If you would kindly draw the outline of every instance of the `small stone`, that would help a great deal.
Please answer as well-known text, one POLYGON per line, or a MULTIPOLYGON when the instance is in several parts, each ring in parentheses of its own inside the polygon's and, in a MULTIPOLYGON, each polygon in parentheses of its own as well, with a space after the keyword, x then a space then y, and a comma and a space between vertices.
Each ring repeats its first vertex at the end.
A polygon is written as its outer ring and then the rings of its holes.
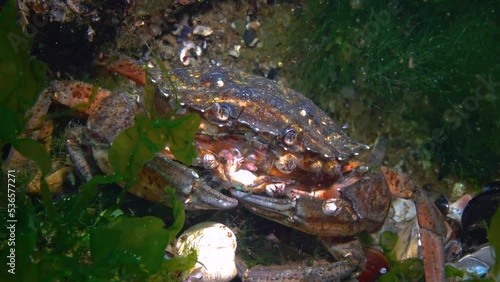
POLYGON ((247 22, 246 28, 248 29, 257 30, 258 28, 259 26, 260 28, 260 22, 258 21, 252 21, 248 23, 247 22))
POLYGON ((459 198, 465 194, 466 186, 462 183, 456 182, 458 183, 455 183, 452 190, 452 194, 451 198, 454 200, 459 198))
POLYGON ((179 25, 177 29, 171 33, 177 36, 183 40, 186 40, 191 37, 191 35, 193 32, 192 28, 187 25, 179 25))
POLYGON ((259 40, 257 37, 255 30, 250 29, 246 29, 243 36, 243 39, 245 43, 248 47, 255 47, 259 40))
POLYGON ((231 23, 231 28, 237 32, 239 34, 244 34, 245 30, 245 21, 241 19, 237 19, 231 23))
POLYGON ((241 45, 236 45, 228 51, 228 55, 229 55, 235 58, 239 58, 240 54, 240 51, 241 45))
POLYGON ((193 31, 193 34, 196 35, 200 35, 206 37, 212 34, 213 32, 213 31, 210 27, 201 25, 197 25, 193 31))

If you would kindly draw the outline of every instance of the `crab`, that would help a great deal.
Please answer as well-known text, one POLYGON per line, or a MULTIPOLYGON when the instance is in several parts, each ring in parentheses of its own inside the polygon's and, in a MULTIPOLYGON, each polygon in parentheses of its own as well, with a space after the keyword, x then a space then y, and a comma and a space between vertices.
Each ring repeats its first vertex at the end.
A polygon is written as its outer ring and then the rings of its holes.
MULTIPOLYGON (((233 69, 221 67, 185 68, 171 71, 169 75, 175 87, 165 82, 163 73, 155 67, 147 71, 130 58, 122 57, 107 63, 107 68, 144 86, 148 78, 155 87, 154 103, 156 111, 162 115, 172 114, 182 116, 188 113, 197 113, 202 120, 195 138, 195 145, 198 155, 190 168, 177 162, 168 148, 146 164, 140 176, 140 182, 128 191, 148 200, 168 204, 168 197, 163 189, 167 185, 173 187, 188 210, 229 209, 241 204, 256 214, 307 233, 321 237, 337 261, 332 263, 287 272, 288 278, 269 270, 248 270, 241 275, 248 281, 281 278, 315 281, 340 280, 362 269, 364 258, 360 244, 355 240, 355 235, 363 231, 373 232, 379 228, 387 216, 392 196, 413 199, 416 203, 426 281, 444 281, 443 241, 446 233, 446 228, 437 210, 414 181, 405 175, 384 167, 373 167, 356 161, 351 158, 368 147, 349 138, 336 123, 305 96, 270 80, 233 69), (230 192, 221 193, 222 189, 230 192)), ((66 136, 69 154, 77 169, 88 181, 93 175, 92 168, 81 148, 82 143, 91 144, 94 159, 104 173, 109 174, 113 172, 107 158, 108 148, 120 131, 133 125, 135 114, 147 114, 142 101, 122 92, 112 93, 103 89, 95 90, 93 85, 76 81, 56 81, 44 92, 31 112, 27 132, 42 128, 32 138, 39 139, 48 136, 51 129, 42 117, 53 101, 71 107, 87 101, 87 107, 78 109, 89 116, 86 127, 75 128, 66 136)), ((21 157, 12 151, 10 160, 17 163, 21 157)))

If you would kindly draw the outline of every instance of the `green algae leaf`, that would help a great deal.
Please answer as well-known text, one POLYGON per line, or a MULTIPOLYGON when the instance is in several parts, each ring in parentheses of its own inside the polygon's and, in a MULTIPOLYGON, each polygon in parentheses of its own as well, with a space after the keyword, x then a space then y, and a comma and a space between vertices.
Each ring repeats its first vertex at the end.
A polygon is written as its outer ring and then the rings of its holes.
POLYGON ((170 138, 168 141, 168 146, 170 150, 177 160, 187 165, 191 165, 193 160, 197 155, 194 144, 194 138, 197 131, 198 131, 201 120, 200 116, 196 114, 189 114, 173 120, 164 126, 167 128, 170 138))
POLYGON ((381 233, 380 238, 380 244, 385 253, 388 253, 393 251, 396 245, 399 238, 398 234, 395 233, 390 231, 385 231, 381 233))
POLYGON ((187 271, 193 268, 197 261, 197 254, 194 252, 184 257, 176 257, 167 259, 163 262, 159 272, 155 274, 148 277, 147 282, 179 281, 178 272, 187 271))
POLYGON ((161 151, 166 147, 168 140, 168 133, 165 127, 155 125, 151 120, 141 115, 137 115, 134 119, 135 125, 124 130, 117 136, 113 142, 108 155, 109 161, 115 170, 115 174, 122 176, 128 182, 133 182, 142 169, 145 163, 151 159, 156 153, 161 151))
POLYGON ((179 201, 175 198, 175 190, 167 187, 165 190, 172 200, 171 199, 171 204, 174 217, 174 221, 170 227, 165 231, 167 231, 168 241, 169 243, 174 241, 176 237, 176 235, 180 232, 184 225, 185 219, 185 211, 183 203, 179 201))
POLYGON ((179 257, 171 258, 163 262, 162 266, 162 270, 163 269, 169 272, 178 271, 184 271, 188 270, 193 267, 196 264, 197 260, 197 253, 194 251, 188 255, 184 257, 179 257))
POLYGON ((200 124, 200 117, 195 114, 191 114, 169 121, 161 119, 151 120, 141 115, 137 115, 134 119, 135 123, 134 126, 124 130, 117 136, 113 143, 109 152, 109 161, 115 170, 116 174, 124 177, 124 181, 133 182, 146 162, 153 158, 155 154, 163 150, 168 146, 175 157, 180 161, 190 166, 196 155, 194 144, 194 136, 200 124))
POLYGON ((16 117, 15 113, 1 105, 0 106, 0 122, 2 125, 0 128, 0 138, 3 142, 12 143, 17 137, 21 129, 21 125, 20 120, 16 117))
POLYGON ((147 273, 153 273, 157 272, 163 260, 165 248, 168 242, 167 232, 164 228, 164 222, 160 219, 152 216, 148 216, 140 218, 129 218, 122 216, 113 221, 105 227, 97 228, 90 233, 90 245, 93 262, 97 265, 102 265, 108 267, 112 266, 119 267, 129 274, 140 274, 143 270, 147 273))
POLYGON ((43 145, 32 139, 26 138, 20 138, 22 139, 17 139, 13 142, 11 142, 12 146, 19 152, 24 156, 35 161, 42 172, 43 176, 47 175, 51 169, 51 161, 50 156, 45 149, 43 145))
POLYGON ((380 277, 377 281, 382 282, 410 281, 420 281, 423 277, 424 273, 423 264, 421 259, 415 258, 412 258, 391 264, 391 270, 385 274, 380 277))
POLYGON ((446 277, 448 278, 457 277, 462 278, 464 275, 464 271, 461 270, 454 267, 450 265, 445 265, 445 269, 446 277))
POLYGON ((16 114, 19 120, 23 119, 24 114, 35 102, 41 90, 45 85, 46 65, 30 55, 32 41, 31 37, 25 35, 18 23, 18 13, 15 5, 15 1, 7 1, 0 15, 0 103, 16 114))

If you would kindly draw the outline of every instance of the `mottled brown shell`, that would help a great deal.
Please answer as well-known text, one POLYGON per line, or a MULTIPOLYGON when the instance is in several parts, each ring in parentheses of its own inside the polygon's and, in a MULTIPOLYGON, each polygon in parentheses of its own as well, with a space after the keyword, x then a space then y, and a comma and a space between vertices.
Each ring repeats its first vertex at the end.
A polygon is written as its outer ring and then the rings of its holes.
MULTIPOLYGON (((309 151, 320 154, 324 158, 335 158, 342 160, 357 154, 359 150, 369 148, 367 146, 352 140, 344 134, 338 125, 310 100, 303 95, 291 89, 281 86, 273 81, 260 76, 252 75, 230 68, 213 67, 174 70, 171 77, 178 88, 177 93, 182 106, 199 111, 207 115, 215 103, 225 106, 229 109, 230 116, 226 122, 218 122, 220 127, 246 126, 259 135, 267 134, 276 139, 284 149, 291 149, 282 140, 284 135, 290 130, 294 130, 299 133, 301 142, 301 151, 309 151)), ((161 82, 161 74, 157 72, 152 74, 153 80, 161 82)), ((171 96, 173 92, 165 87, 161 91, 167 96, 171 96)))

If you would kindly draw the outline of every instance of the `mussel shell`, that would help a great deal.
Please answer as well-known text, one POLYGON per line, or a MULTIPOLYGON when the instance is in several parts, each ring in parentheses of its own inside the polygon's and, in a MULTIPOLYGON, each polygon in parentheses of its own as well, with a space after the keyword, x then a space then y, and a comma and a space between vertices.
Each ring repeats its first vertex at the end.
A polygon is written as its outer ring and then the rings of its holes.
POLYGON ((492 246, 488 245, 483 246, 473 253, 465 256, 456 262, 451 265, 459 269, 467 272, 471 275, 478 277, 482 276, 489 272, 489 270, 495 263, 495 259, 493 255, 492 246))
POLYGON ((369 247, 365 249, 365 259, 366 257, 365 265, 365 269, 357 279, 361 282, 366 282, 375 281, 381 276, 386 273, 390 270, 390 264, 388 260, 385 256, 381 251, 374 248, 369 247))
POLYGON ((441 213, 441 214, 445 216, 448 214, 450 205, 449 201, 446 198, 442 193, 435 201, 434 204, 438 209, 441 213))
POLYGON ((488 242, 486 229, 489 225, 492 217, 496 210, 497 210, 500 199, 500 180, 489 184, 484 187, 482 192, 469 201, 463 212, 461 220, 462 225, 466 238, 466 243, 469 245, 479 245, 488 242))

